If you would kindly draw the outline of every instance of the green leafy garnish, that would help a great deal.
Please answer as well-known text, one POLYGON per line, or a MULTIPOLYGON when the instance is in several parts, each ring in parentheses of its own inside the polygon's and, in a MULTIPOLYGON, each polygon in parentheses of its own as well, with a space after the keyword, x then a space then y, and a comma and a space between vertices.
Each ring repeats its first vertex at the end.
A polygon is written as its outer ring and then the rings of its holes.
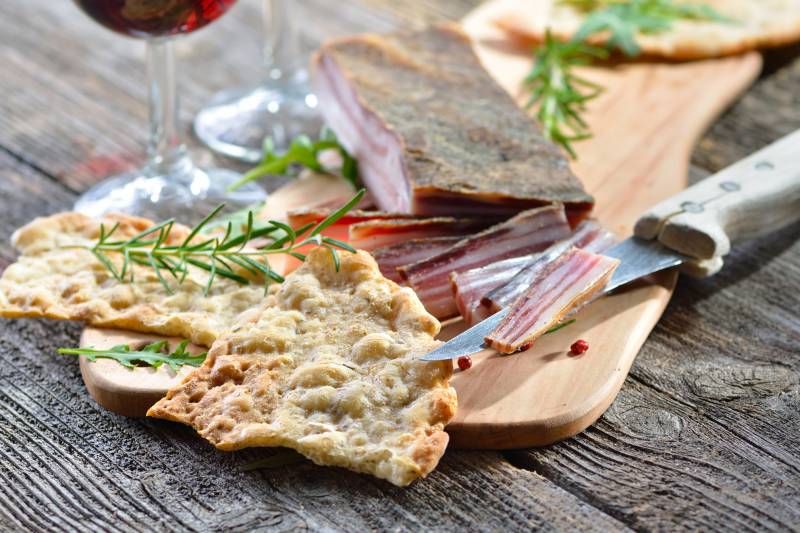
POLYGON ((599 59, 606 59, 611 51, 619 51, 630 57, 640 55, 640 49, 635 39, 637 34, 656 34, 669 31, 678 20, 712 21, 726 23, 734 22, 708 5, 682 3, 675 0, 561 0, 562 4, 569 5, 586 13, 586 19, 568 42, 561 42, 547 31, 543 45, 534 51, 534 67, 523 83, 531 95, 526 107, 537 106, 537 117, 542 124, 544 136, 565 148, 571 157, 577 157, 571 143, 589 138, 592 132, 582 117, 587 102, 600 94, 602 88, 575 75, 572 70, 577 66, 588 65, 599 59), (601 47, 589 45, 589 39, 603 33, 605 45, 601 47))
POLYGON ((109 229, 101 224, 99 240, 91 246, 73 246, 67 247, 89 249, 103 266, 120 282, 135 282, 133 265, 149 268, 154 272, 169 295, 173 293, 169 280, 180 284, 186 280, 190 265, 210 273, 203 293, 207 295, 216 277, 220 276, 244 285, 250 284, 252 278, 263 278, 266 291, 271 281, 282 282, 284 278, 271 268, 268 259, 269 255, 286 254, 304 260, 298 249, 310 245, 323 247, 330 251, 338 268, 338 249, 355 253, 355 249, 346 243, 321 235, 322 231, 352 209, 363 197, 365 190, 361 188, 349 201, 316 225, 311 223, 299 228, 292 228, 283 222, 271 220, 262 225, 256 225, 253 211, 248 211, 244 228, 234 235, 233 223, 228 221, 224 234, 217 236, 203 235, 204 230, 219 213, 224 206, 217 207, 190 231, 180 244, 169 244, 175 222, 173 218, 155 225, 125 240, 113 240, 118 224, 109 229), (249 241, 260 237, 273 238, 270 243, 260 248, 247 247, 249 241), (121 266, 115 266, 112 256, 121 256, 121 266))
POLYGON ((229 189, 234 190, 249 182, 266 175, 285 175, 291 171, 293 167, 302 167, 319 172, 337 172, 356 189, 359 185, 357 167, 357 162, 338 141, 334 132, 328 128, 323 128, 317 141, 312 141, 307 135, 299 135, 293 139, 288 150, 281 154, 276 152, 273 140, 269 138, 265 139, 263 148, 264 154, 262 161, 255 167, 246 173, 241 179, 229 189), (330 150, 337 151, 342 160, 342 166, 337 169, 326 168, 319 160, 319 155, 323 152, 330 150))
POLYGON ((166 364, 176 371, 183 365, 189 365, 195 367, 200 366, 206 358, 207 352, 195 355, 185 351, 189 341, 185 340, 180 343, 172 353, 166 353, 167 341, 162 340, 148 344, 140 350, 131 350, 130 345, 118 345, 106 350, 98 350, 90 348, 60 348, 57 353, 71 355, 85 355, 89 361, 94 361, 98 358, 106 358, 115 360, 127 368, 134 368, 136 363, 142 363, 158 369, 161 365, 166 364))

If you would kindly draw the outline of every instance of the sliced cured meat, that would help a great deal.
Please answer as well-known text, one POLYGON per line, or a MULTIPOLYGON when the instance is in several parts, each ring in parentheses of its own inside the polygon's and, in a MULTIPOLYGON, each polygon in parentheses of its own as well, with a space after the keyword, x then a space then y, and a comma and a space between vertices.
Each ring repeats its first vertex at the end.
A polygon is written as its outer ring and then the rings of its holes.
POLYGON ((616 241, 615 235, 594 221, 583 221, 569 239, 554 244, 540 255, 530 258, 527 263, 505 282, 487 291, 481 300, 488 314, 492 314, 511 304, 525 292, 537 275, 541 271, 572 247, 583 249, 592 252, 599 253, 612 246, 616 241))
POLYGON ((398 283, 402 282, 402 277, 398 271, 399 267, 422 260, 442 252, 454 245, 462 237, 435 237, 437 238, 415 239, 388 247, 374 250, 370 252, 376 260, 381 271, 385 277, 398 283))
POLYGON ((575 311, 590 301, 603 290, 613 272, 619 264, 619 260, 572 247, 537 275, 527 290, 511 307, 508 313, 494 331, 485 337, 485 342, 502 353, 512 353, 530 344, 549 329, 557 324, 569 313, 575 311))
POLYGON ((447 318, 457 314, 457 308, 450 284, 450 273, 458 273, 483 266, 503 259, 525 255, 543 250, 553 243, 568 238, 571 232, 562 204, 557 204, 523 212, 476 235, 463 239, 447 250, 429 258, 400 268, 401 275, 415 290, 428 311, 439 318, 447 318))
MULTIPOLYGON (((395 220, 399 218, 406 218, 413 219, 414 215, 399 213, 389 213, 378 211, 353 210, 349 212, 323 231, 323 235, 343 241, 349 240, 349 229, 350 225, 375 220, 395 220)), ((295 229, 302 227, 310 223, 316 224, 322 221, 336 210, 325 207, 322 208, 314 207, 289 211, 287 215, 288 224, 295 229)))
MULTIPOLYGON (((436 217, 423 219, 375 219, 349 225, 349 244, 358 249, 370 250, 394 245, 414 239, 441 237, 461 237, 473 234, 492 225, 492 219, 459 219, 451 217, 436 217)), ((408 260, 405 264, 412 263, 408 260)))
POLYGON ((517 272, 531 261, 531 256, 520 256, 498 261, 485 266, 473 269, 460 273, 451 273, 450 278, 452 290, 459 313, 470 327, 492 314, 489 309, 481 304, 481 299, 493 289, 504 284, 515 276, 517 272))
POLYGON ((485 70, 473 50, 469 39, 456 25, 450 24, 384 35, 366 34, 326 42, 312 59, 313 86, 325 119, 347 150, 359 160, 359 175, 382 210, 427 215, 471 216, 490 214, 505 218, 520 211, 557 202, 565 203, 573 225, 588 214, 594 202, 571 171, 562 150, 544 137, 538 125, 485 70))

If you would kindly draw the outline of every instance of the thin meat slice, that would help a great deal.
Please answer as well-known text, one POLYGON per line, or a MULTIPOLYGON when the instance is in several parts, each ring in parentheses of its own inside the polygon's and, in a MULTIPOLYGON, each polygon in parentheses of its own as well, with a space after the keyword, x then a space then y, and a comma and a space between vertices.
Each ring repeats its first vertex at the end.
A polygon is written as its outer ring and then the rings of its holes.
POLYGON ((442 252, 448 249, 461 240, 461 237, 434 237, 436 238, 415 239, 387 247, 374 250, 370 252, 377 262, 382 274, 387 278, 398 283, 403 282, 402 277, 398 271, 399 267, 422 260, 442 252))
POLYGON ((619 260, 572 247, 538 274, 522 297, 513 303, 508 313, 497 327, 485 339, 486 343, 500 352, 511 353, 529 345, 548 330, 557 324, 569 313, 574 312, 600 294, 619 264, 619 260))
POLYGON ((437 217, 421 219, 374 219, 349 225, 349 244, 358 249, 370 250, 394 245, 414 239, 441 237, 461 237, 473 234, 492 225, 492 219, 481 218, 467 219, 461 219, 450 217, 437 217))
MULTIPOLYGON (((349 227, 354 224, 375 220, 406 218, 413 219, 414 215, 399 213, 389 213, 378 211, 368 211, 357 209, 347 213, 323 231, 323 235, 346 242, 349 238, 349 227)), ((333 213, 336 209, 314 207, 289 211, 287 215, 288 224, 295 229, 302 227, 310 223, 317 224, 333 213)))
POLYGON ((595 221, 583 221, 569 239, 554 244, 540 255, 533 257, 507 281, 491 289, 484 294, 481 300, 482 304, 490 315, 511 304, 525 292, 536 277, 541 271, 572 247, 579 248, 590 252, 599 253, 611 247, 616 241, 616 237, 609 231, 601 226, 595 221))
POLYGON ((571 230, 566 218, 563 205, 557 204, 523 212, 476 235, 463 239, 449 249, 439 254, 399 269, 402 276, 416 292, 429 312, 439 318, 447 318, 456 315, 458 311, 450 284, 450 276, 452 272, 458 273, 483 266, 503 259, 525 255, 543 250, 553 243, 569 237, 571 230))
POLYGON ((428 215, 471 216, 491 214, 503 218, 527 209, 557 202, 566 204, 570 220, 576 223, 590 212, 593 201, 573 174, 561 149, 544 137, 539 126, 483 68, 467 37, 454 23, 383 35, 365 34, 329 41, 311 59, 312 83, 325 119, 345 148, 359 161, 359 175, 382 210, 428 215))
POLYGON ((520 256, 498 261, 485 266, 473 269, 460 273, 450 273, 450 280, 453 293, 459 313, 464 319, 467 325, 472 326, 492 314, 489 309, 481 304, 482 297, 495 288, 509 281, 522 268, 531 261, 531 256, 520 256))

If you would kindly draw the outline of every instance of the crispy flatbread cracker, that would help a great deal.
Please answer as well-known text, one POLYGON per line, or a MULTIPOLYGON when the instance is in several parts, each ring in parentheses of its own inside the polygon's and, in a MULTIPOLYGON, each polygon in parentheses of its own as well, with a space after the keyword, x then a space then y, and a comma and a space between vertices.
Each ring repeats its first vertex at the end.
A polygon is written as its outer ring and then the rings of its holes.
MULTIPOLYGON (((208 277, 207 271, 192 267, 183 284, 172 283, 173 295, 167 292, 150 268, 134 266, 135 283, 120 283, 89 250, 72 248, 68 246, 91 246, 99 238, 101 222, 109 229, 119 222, 113 238, 121 240, 128 238, 153 225, 149 220, 117 214, 98 220, 76 213, 62 213, 37 219, 17 231, 11 239, 22 256, 3 272, 0 282, 0 318, 37 317, 83 321, 91 325, 183 337, 199 345, 210 346, 219 335, 233 324, 241 313, 262 303, 265 297, 263 287, 258 284, 245 285, 217 276, 207 296, 203 294, 208 277)), ((188 234, 188 228, 175 225, 170 233, 168 244, 180 244, 188 234)), ((122 257, 114 258, 117 268, 121 265, 122 257)))
POLYGON ((340 466, 371 474, 402 487, 433 470, 443 453, 449 439, 443 428, 456 412, 456 392, 447 384, 453 368, 450 362, 427 363, 415 359, 435 347, 440 322, 427 313, 411 289, 402 288, 382 276, 373 258, 364 252, 342 254, 338 273, 327 250, 315 249, 300 268, 288 277, 277 294, 214 343, 203 366, 194 371, 148 411, 148 415, 189 424, 219 449, 232 450, 255 446, 283 446, 295 449, 318 464, 340 466))
MULTIPOLYGON (((650 35, 638 34, 636 40, 645 55, 681 60, 709 58, 735 54, 763 47, 779 46, 800 40, 800 0, 685 0, 686 3, 701 3, 711 6, 722 15, 736 22, 730 23, 711 21, 677 21, 670 31, 650 35)), ((555 0, 497 0, 495 24, 517 38, 537 43, 543 41, 547 27, 557 37, 567 40, 576 32, 587 15, 580 10, 555 0)), ((604 43, 605 37, 600 35, 592 39, 595 44, 604 43)))

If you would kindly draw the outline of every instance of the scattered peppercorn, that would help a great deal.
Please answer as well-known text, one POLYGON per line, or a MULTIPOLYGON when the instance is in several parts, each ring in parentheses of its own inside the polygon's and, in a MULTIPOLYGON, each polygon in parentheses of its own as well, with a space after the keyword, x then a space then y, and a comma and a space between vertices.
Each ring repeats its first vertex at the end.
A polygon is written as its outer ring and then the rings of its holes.
POLYGON ((579 339, 571 345, 570 349, 572 354, 579 355, 585 352, 589 349, 589 344, 585 340, 579 339))
POLYGON ((458 366, 461 371, 465 371, 472 367, 472 361, 470 356, 460 356, 457 360, 457 362, 458 366))

